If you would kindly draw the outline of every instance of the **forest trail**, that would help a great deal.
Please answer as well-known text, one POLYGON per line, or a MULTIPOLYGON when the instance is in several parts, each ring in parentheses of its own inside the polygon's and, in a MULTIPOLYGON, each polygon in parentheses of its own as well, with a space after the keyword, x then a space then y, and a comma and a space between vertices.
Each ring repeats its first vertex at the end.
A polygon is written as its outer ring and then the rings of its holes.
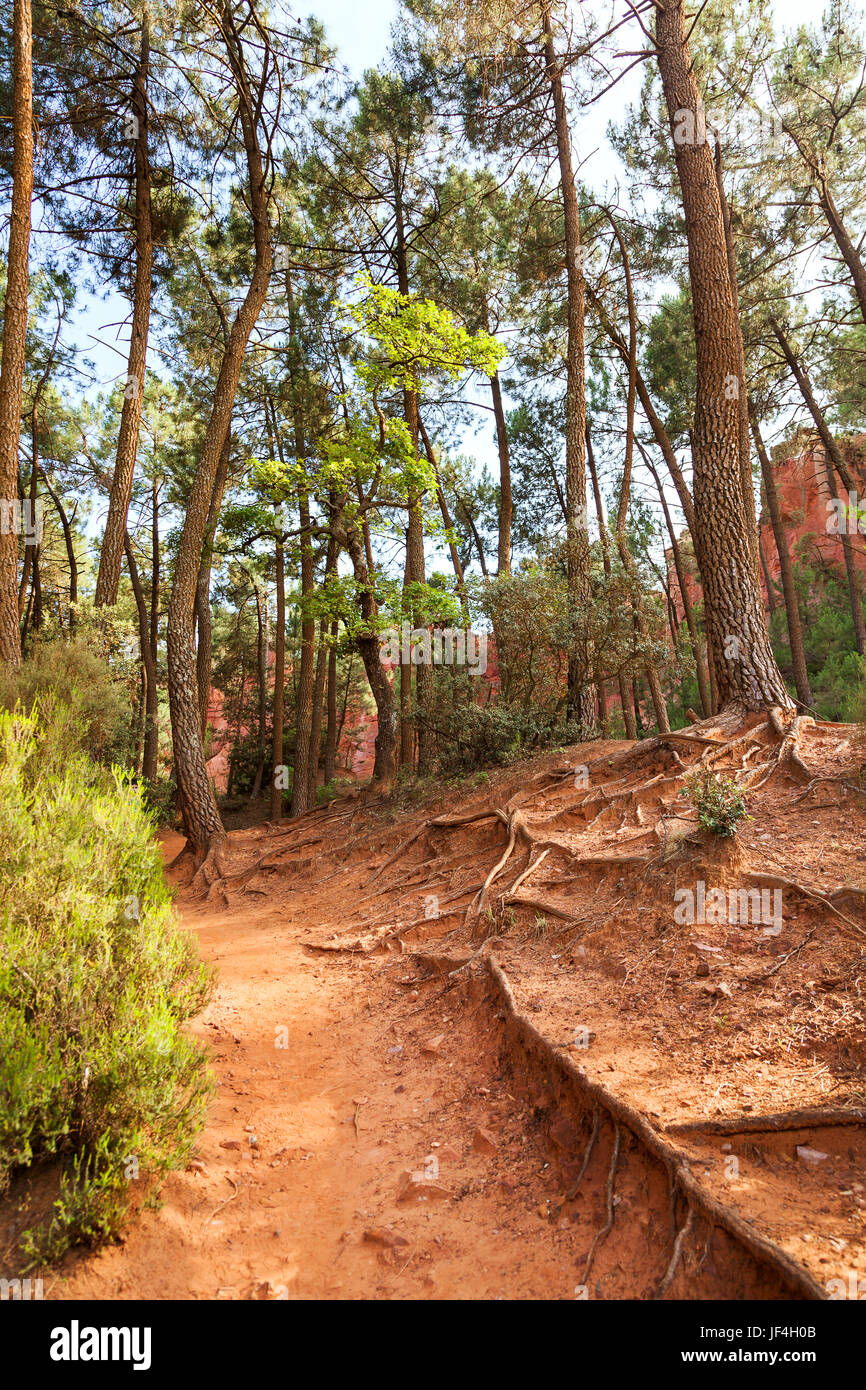
MULTIPOLYGON (((435 1023, 448 1039, 437 1056, 422 1054, 413 1003, 394 978, 405 974, 405 962, 315 957, 303 949, 311 927, 306 912, 268 903, 225 911, 207 905, 184 908, 183 923, 197 935, 204 956, 218 965, 219 981, 213 1000, 193 1028, 211 1050, 218 1089, 196 1151, 205 1169, 173 1174, 164 1182, 161 1210, 144 1212, 127 1229, 123 1244, 69 1256, 48 1297, 69 1299, 424 1298, 573 1297, 575 1234, 552 1230, 501 1185, 531 1185, 546 1159, 543 1143, 523 1137, 517 1107, 490 1074, 490 1061, 446 1014, 435 1023), (437 1153, 444 1197, 414 1205, 397 1202, 403 1172, 423 1169, 437 1153), (503 1151, 492 1159, 471 1147, 477 1129, 494 1130, 503 1151)), ((182 846, 181 836, 166 837, 168 857, 182 846)))
MULTIPOLYGON (((815 784, 775 763, 772 784, 749 793, 751 820, 733 841, 702 841, 676 793, 676 747, 689 757, 687 733, 637 746, 597 743, 495 772, 474 790, 442 787, 391 802, 357 796, 280 827, 249 825, 230 833, 228 878, 214 885, 208 902, 180 899, 183 921, 220 972, 216 993, 193 1029, 209 1048, 218 1089, 191 1168, 165 1180, 161 1206, 130 1222, 122 1245, 69 1255, 49 1284, 51 1298, 324 1299, 821 1297, 866 1276, 864 1037, 859 1005, 862 904, 866 835, 855 782, 860 756, 847 731, 804 723, 798 746, 815 784), (706 878, 708 884, 785 884, 778 925, 671 916, 678 886, 706 878), (486 879, 488 911, 466 911, 486 879)), ((763 723, 730 745, 705 731, 692 747, 738 765, 776 756, 763 723)), ((183 842, 169 834, 164 849, 170 859, 183 842)))

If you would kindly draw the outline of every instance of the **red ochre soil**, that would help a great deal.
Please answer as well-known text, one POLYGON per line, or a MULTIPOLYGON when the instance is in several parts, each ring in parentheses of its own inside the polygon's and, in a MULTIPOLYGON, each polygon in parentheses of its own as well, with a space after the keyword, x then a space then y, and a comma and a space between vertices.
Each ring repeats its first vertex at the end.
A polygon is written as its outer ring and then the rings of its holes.
MULTIPOLYGON (((202 1167, 168 1177, 159 1209, 140 1212, 118 1245, 72 1253, 44 1282, 53 1299, 551 1299, 817 1297, 866 1284, 866 1025, 863 1008, 866 800, 858 788, 864 749, 855 729, 802 723, 797 753, 815 782, 788 758, 747 798, 750 815, 735 842, 709 842, 673 778, 731 731, 703 723, 700 743, 608 743, 572 748, 416 799, 355 797, 288 824, 240 828, 230 834, 230 874, 201 902, 179 897, 183 923, 220 971, 216 994, 193 1028, 210 1049, 218 1091, 196 1151, 202 1167), (767 937, 761 924, 677 924, 674 892, 700 880, 712 886, 782 885, 782 932, 767 937), (511 841, 515 847, 479 908, 472 899, 511 841), (486 812, 457 826, 431 821, 486 812), (531 857, 538 867, 513 892, 531 857)), ((761 765, 779 744, 768 727, 715 762, 722 772, 761 765)), ((168 835, 168 859, 183 842, 168 835)))

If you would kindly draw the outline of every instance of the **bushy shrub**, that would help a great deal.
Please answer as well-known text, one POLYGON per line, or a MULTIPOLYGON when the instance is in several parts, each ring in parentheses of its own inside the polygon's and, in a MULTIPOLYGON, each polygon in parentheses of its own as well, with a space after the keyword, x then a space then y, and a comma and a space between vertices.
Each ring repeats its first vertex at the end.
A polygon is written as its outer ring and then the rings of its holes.
POLYGON ((29 711, 37 700, 45 709, 47 696, 66 709, 81 732, 83 746, 96 760, 109 765, 115 762, 128 766, 133 761, 134 719, 124 672, 114 671, 107 657, 83 640, 67 641, 59 639, 36 642, 18 670, 6 667, 0 670, 0 708, 13 709, 18 703, 29 711))
POLYGON ((502 703, 479 704, 467 703, 448 710, 447 723, 438 727, 435 749, 443 772, 464 772, 487 766, 508 764, 528 752, 548 745, 555 740, 556 726, 553 718, 502 703))
POLYGON ((708 768, 694 772, 687 777, 681 795, 689 795, 696 809, 700 826, 721 837, 730 837, 736 834, 739 822, 747 817, 744 792, 732 778, 720 776, 708 768))
POLYGON ((158 776, 155 780, 143 784, 145 806, 152 814, 157 825, 161 827, 172 826, 177 818, 177 787, 173 777, 158 776))
POLYGON ((210 990, 210 970, 200 962, 192 938, 178 931, 150 818, 122 770, 102 768, 81 751, 82 729, 68 709, 55 702, 44 721, 40 713, 0 710, 0 1190, 21 1169, 54 1155, 62 1174, 52 1215, 23 1234, 18 1249, 31 1266, 59 1256, 72 1242, 106 1237, 115 1232, 140 1180, 186 1162, 211 1088, 202 1050, 181 1032, 182 1023, 201 1008, 210 990))

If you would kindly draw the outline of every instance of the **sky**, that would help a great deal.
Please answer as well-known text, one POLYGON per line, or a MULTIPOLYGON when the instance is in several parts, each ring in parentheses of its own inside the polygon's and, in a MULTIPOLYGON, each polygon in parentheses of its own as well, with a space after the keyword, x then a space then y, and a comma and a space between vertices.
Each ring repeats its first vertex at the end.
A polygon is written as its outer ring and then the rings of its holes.
MULTIPOLYGON (((399 0, 317 0, 312 4, 300 2, 290 8, 298 16, 313 14, 323 23, 329 40, 336 44, 342 61, 356 77, 385 58, 391 38, 392 26, 399 20, 399 0)), ((621 118, 627 105, 637 97, 643 69, 639 66, 598 103, 579 115, 574 125, 575 149, 581 163, 580 176, 600 194, 611 188, 611 176, 621 172, 605 138, 608 121, 621 118)), ((98 366, 98 386, 108 385, 120 371, 127 333, 112 326, 125 321, 129 308, 119 296, 111 293, 105 302, 99 300, 84 302, 75 316, 82 346, 91 352, 98 366)), ((822 12, 823 0, 770 0, 781 27, 791 28, 802 22, 815 22, 822 12)), ((589 7, 592 14, 608 14, 611 0, 595 0, 589 7)), ((569 0, 574 11, 582 10, 582 0, 569 0)), ((623 10, 623 0, 615 0, 617 13, 623 10)))
MULTIPOLYGON (((339 59, 359 78, 366 69, 384 61, 391 38, 392 27, 399 19, 399 0, 313 0, 312 4, 289 0, 289 11, 299 17, 313 14, 323 23, 328 39, 337 46, 339 59)), ((618 181, 624 185, 623 172, 605 136, 609 121, 622 119, 627 106, 638 98, 644 65, 639 65, 603 98, 587 110, 576 113, 573 131, 575 153, 582 181, 600 196, 614 194, 618 181)), ((123 373, 128 330, 129 305, 113 291, 105 300, 91 299, 82 303, 74 318, 80 345, 96 363, 97 377, 89 394, 106 389, 123 373)), ((496 473, 498 467, 492 421, 486 410, 464 436, 463 450, 496 473)), ((780 29, 791 29, 802 23, 817 23, 824 7, 823 0, 768 0, 780 29)), ((610 14, 611 0, 591 0, 590 13, 600 19, 610 14)), ((568 0, 582 28, 583 0, 568 0)), ((625 47, 636 48, 635 34, 624 30, 625 47)), ((617 15, 624 12, 624 0, 613 0, 617 15)), ((671 492, 670 503, 678 511, 678 499, 671 492)))

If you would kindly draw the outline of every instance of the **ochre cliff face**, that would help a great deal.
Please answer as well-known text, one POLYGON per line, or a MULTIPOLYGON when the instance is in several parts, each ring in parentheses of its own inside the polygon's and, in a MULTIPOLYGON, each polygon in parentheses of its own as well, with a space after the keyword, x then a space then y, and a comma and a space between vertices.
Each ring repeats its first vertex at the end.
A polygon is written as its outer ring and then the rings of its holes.
MULTIPOLYGON (((816 440, 807 439, 794 446, 789 455, 772 461, 783 524, 792 558, 795 562, 801 554, 827 565, 837 571, 843 579, 845 574, 841 540, 838 533, 826 471, 823 446, 816 440)), ((759 516, 759 531, 764 560, 775 586, 780 582, 780 562, 768 513, 765 506, 759 516)), ((866 435, 851 442, 845 451, 852 475, 863 484, 856 501, 866 511, 866 435)), ((851 534, 854 565, 866 583, 866 534, 851 534)), ((667 552, 672 594, 680 617, 682 607, 670 552, 667 552)), ((692 572, 687 586, 692 602, 701 599, 701 585, 692 572)), ((837 479, 837 493, 844 504, 848 494, 837 479)), ((766 604, 766 585, 762 568, 761 588, 766 604)), ((852 529, 857 524, 855 519, 850 522, 852 529)))
MULTIPOLYGON (((826 471, 823 446, 816 442, 791 457, 773 463, 782 517, 793 559, 801 552, 797 542, 806 541, 806 554, 813 554, 831 566, 845 572, 840 539, 835 529, 836 523, 826 471)), ((760 517, 761 538, 768 569, 774 581, 779 579, 779 560, 765 508, 760 517)), ((863 477, 863 456, 854 449, 847 451, 852 474, 864 482, 857 499, 860 507, 866 509, 866 481, 863 477)), ((866 572, 866 536, 852 536, 852 549, 855 566, 859 572, 866 572)), ((839 497, 844 503, 848 496, 840 483, 836 483, 839 497)), ((850 523, 853 529, 856 524, 856 517, 850 523)))

